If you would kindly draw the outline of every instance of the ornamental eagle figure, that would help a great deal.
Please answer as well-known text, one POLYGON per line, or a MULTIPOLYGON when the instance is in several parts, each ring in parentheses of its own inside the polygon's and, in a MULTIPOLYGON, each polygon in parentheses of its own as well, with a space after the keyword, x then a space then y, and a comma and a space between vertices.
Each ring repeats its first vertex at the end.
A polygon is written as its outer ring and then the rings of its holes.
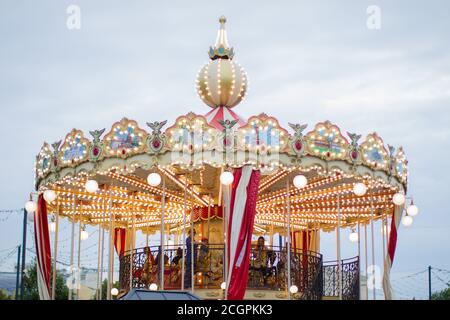
POLYGON ((295 131, 295 135, 297 136, 301 136, 303 131, 306 129, 307 125, 307 124, 302 125, 298 124, 288 123, 291 128, 295 131))
POLYGON ((238 121, 237 119, 233 120, 228 120, 229 119, 225 120, 218 120, 218 123, 221 125, 227 130, 231 129, 238 121))
POLYGON ((351 144, 355 146, 358 144, 358 141, 361 137, 362 136, 354 133, 351 133, 347 132, 347 134, 351 140, 352 142, 351 144))
POLYGON ((94 143, 96 143, 100 141, 100 136, 104 133, 105 129, 104 127, 103 129, 99 130, 89 131, 89 132, 94 139, 94 143))
POLYGON ((159 134, 161 133, 161 129, 167 122, 167 120, 165 120, 161 122, 156 121, 152 123, 150 122, 148 122, 146 123, 148 127, 150 127, 153 131, 153 133, 159 134))

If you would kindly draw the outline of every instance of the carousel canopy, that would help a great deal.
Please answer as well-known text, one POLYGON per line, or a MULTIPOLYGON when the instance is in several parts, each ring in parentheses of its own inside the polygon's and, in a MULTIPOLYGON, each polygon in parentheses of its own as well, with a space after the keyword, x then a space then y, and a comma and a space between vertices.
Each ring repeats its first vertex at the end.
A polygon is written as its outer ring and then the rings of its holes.
POLYGON ((308 129, 306 124, 290 123, 288 128, 283 128, 275 117, 263 113, 244 120, 231 110, 245 95, 247 84, 246 74, 233 61, 234 51, 229 46, 224 25, 226 19, 220 18, 221 25, 215 46, 208 51, 211 61, 201 69, 197 81, 197 90, 202 100, 213 109, 206 116, 190 113, 181 116, 167 126, 167 121, 147 122, 148 129, 142 128, 136 121, 124 118, 107 129, 90 131, 90 139, 82 131, 74 129, 62 140, 52 144, 44 143, 36 159, 36 189, 41 192, 50 189, 55 191, 57 196, 50 204, 50 212, 58 209, 60 214, 91 224, 107 223, 112 215, 117 226, 129 227, 133 221, 136 228, 146 231, 156 230, 161 221, 161 205, 163 193, 165 197, 164 221, 175 228, 183 222, 183 212, 188 211, 188 220, 222 219, 222 186, 219 175, 225 170, 250 165, 262 173, 256 210, 255 231, 262 233, 271 228, 283 227, 286 222, 286 196, 289 192, 291 207, 291 227, 295 229, 314 228, 332 230, 337 225, 337 210, 341 210, 341 226, 351 226, 357 223, 392 215, 394 207, 392 199, 396 192, 406 193, 408 172, 404 149, 387 146, 376 133, 370 133, 361 141, 361 135, 347 132, 345 136, 338 126, 328 121, 318 123, 308 129), (299 189, 292 183, 295 176, 302 174, 306 179, 307 185, 299 189), (354 189, 356 183, 363 183, 368 187, 365 193, 356 196, 354 189), (163 179, 162 183, 152 183, 148 178, 150 173, 158 173, 163 179), (95 180, 100 187, 86 188, 87 180, 95 180))

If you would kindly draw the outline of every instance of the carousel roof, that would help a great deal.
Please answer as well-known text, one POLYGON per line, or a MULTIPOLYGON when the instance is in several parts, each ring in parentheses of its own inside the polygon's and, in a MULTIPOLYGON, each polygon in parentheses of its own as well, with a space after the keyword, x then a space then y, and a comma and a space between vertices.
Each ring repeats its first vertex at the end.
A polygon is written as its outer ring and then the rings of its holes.
MULTIPOLYGON (((317 123, 308 130, 306 124, 290 123, 288 128, 283 128, 275 117, 264 114, 255 115, 245 120, 236 115, 230 108, 240 102, 245 92, 246 76, 237 69, 226 69, 220 64, 214 66, 214 72, 208 66, 206 78, 199 75, 199 95, 206 104, 213 108, 206 116, 190 113, 181 116, 168 126, 166 121, 147 122, 148 130, 143 129, 136 121, 125 118, 113 124, 109 131, 105 129, 90 131, 91 140, 80 130, 74 129, 62 140, 52 144, 44 143, 36 159, 36 190, 53 189, 58 197, 49 206, 50 210, 91 224, 106 223, 112 214, 118 226, 129 227, 132 220, 136 228, 151 231, 161 223, 161 200, 165 194, 165 223, 175 226, 182 224, 184 211, 192 212, 189 219, 196 220, 221 217, 222 187, 219 177, 225 169, 251 165, 262 173, 255 223, 257 232, 266 232, 269 227, 282 227, 286 222, 286 198, 288 193, 291 205, 291 225, 294 229, 311 228, 334 229, 337 222, 337 202, 339 197, 341 217, 344 226, 392 215, 393 206, 392 199, 396 192, 406 192, 408 172, 404 149, 387 146, 376 133, 369 133, 361 143, 361 135, 347 132, 346 137, 339 127, 329 121, 317 123), (147 183, 147 176, 154 171, 164 177, 164 185, 152 186, 147 183), (299 173, 306 176, 308 184, 299 190, 289 182, 299 173), (94 193, 87 192, 84 185, 88 179, 95 179, 101 188, 94 193), (369 188, 363 196, 356 196, 352 190, 357 182, 362 182, 369 188)), ((234 50, 229 47, 224 27, 225 19, 221 17, 221 26, 216 44, 210 51, 210 63, 233 62, 234 50)))

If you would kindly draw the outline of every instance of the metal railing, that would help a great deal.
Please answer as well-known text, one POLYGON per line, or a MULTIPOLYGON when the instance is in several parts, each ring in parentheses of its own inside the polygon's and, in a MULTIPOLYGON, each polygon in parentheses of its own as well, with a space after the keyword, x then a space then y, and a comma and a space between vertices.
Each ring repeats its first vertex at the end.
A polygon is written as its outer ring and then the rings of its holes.
POLYGON ((338 261, 328 261, 323 263, 323 296, 328 297, 340 297, 339 278, 341 279, 342 297, 343 300, 359 300, 359 290, 360 286, 359 279, 359 257, 357 256, 352 258, 341 260, 341 277, 339 277, 338 268, 338 261))
MULTIPOLYGON (((286 248, 267 246, 263 249, 251 247, 247 289, 287 291, 287 252, 286 248)), ((224 246, 220 244, 196 244, 193 254, 189 248, 184 247, 185 260, 184 275, 184 289, 192 288, 191 257, 194 256, 194 289, 219 289, 224 277, 223 263, 224 259, 224 246)), ((161 266, 159 254, 159 245, 150 247, 140 248, 125 253, 120 259, 120 288, 123 293, 132 288, 147 288, 153 283, 160 287, 161 279, 161 266)), ((294 296, 298 299, 321 299, 323 292, 322 255, 316 252, 291 249, 291 285, 298 286, 298 293, 294 296)), ((164 253, 164 269, 163 276, 164 290, 182 290, 182 276, 183 246, 165 246, 164 253)))

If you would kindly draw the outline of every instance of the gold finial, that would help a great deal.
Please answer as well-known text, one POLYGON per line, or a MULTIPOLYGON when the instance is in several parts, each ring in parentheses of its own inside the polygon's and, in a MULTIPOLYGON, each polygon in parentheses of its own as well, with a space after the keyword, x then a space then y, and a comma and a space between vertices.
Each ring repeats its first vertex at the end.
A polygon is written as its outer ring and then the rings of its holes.
POLYGON ((223 14, 219 19, 219 23, 223 25, 224 24, 226 23, 226 18, 223 14))

